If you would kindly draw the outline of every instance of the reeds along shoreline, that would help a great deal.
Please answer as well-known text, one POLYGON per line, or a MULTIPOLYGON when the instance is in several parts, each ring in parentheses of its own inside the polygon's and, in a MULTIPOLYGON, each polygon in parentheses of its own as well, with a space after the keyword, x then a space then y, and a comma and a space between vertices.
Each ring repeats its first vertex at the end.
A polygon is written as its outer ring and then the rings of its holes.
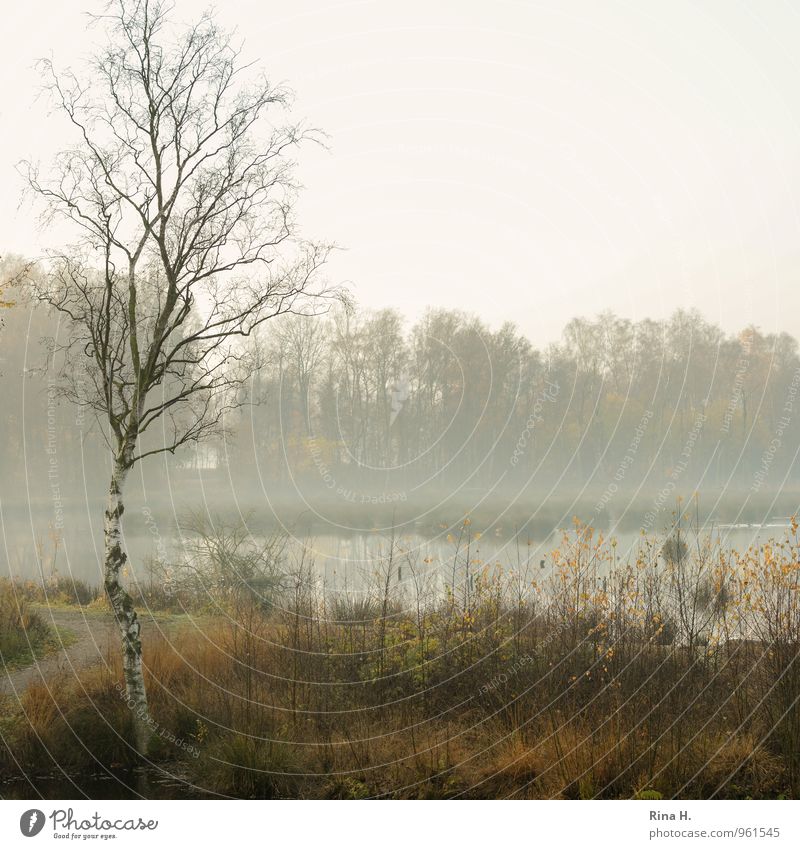
MULTIPOLYGON (((193 560, 132 588, 141 606, 187 613, 175 634, 145 633, 145 659, 154 727, 154 759, 207 791, 237 796, 277 797, 768 798, 800 796, 800 541, 794 520, 782 539, 741 552, 720 549, 689 535, 643 541, 635 557, 620 563, 614 543, 579 523, 550 556, 546 577, 524 568, 502 570, 473 556, 476 534, 467 520, 455 543, 450 581, 430 582, 430 569, 394 540, 363 591, 334 597, 322 591, 311 563, 282 563, 280 548, 255 547, 245 536, 201 537, 193 560)), ((127 709, 117 687, 122 673, 114 652, 105 662, 55 686, 29 688, 3 730, 2 768, 7 774, 134 764, 127 709)))

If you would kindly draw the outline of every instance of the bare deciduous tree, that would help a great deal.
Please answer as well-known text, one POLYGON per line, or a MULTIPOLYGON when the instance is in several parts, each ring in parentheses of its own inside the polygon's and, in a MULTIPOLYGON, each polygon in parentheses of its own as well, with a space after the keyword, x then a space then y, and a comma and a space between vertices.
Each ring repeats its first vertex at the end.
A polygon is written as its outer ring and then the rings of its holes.
POLYGON ((113 463, 105 513, 105 587, 122 636, 126 690, 134 712, 138 750, 147 751, 151 725, 142 670, 140 623, 120 575, 126 560, 121 534, 124 483, 132 466, 148 454, 171 451, 221 430, 226 411, 240 402, 242 384, 257 364, 243 340, 268 319, 289 312, 316 313, 335 292, 319 281, 319 270, 329 254, 329 246, 300 241, 292 214, 296 190, 291 153, 314 133, 281 117, 290 103, 288 91, 252 74, 231 38, 208 14, 181 32, 169 24, 170 6, 157 0, 113 0, 98 21, 105 29, 108 45, 93 57, 87 79, 43 61, 41 69, 55 104, 76 130, 76 144, 61 153, 47 176, 29 162, 21 166, 32 190, 46 202, 45 221, 60 216, 78 227, 77 245, 50 257, 45 274, 29 277, 35 295, 67 318, 69 339, 61 345, 64 393, 76 403, 92 409, 106 425, 113 463))

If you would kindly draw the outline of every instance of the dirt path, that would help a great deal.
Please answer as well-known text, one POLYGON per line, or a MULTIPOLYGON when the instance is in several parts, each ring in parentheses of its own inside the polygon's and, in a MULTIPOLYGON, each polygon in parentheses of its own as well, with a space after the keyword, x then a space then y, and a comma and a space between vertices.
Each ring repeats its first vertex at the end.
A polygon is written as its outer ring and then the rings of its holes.
POLYGON ((55 675, 62 672, 72 676, 83 667, 104 661, 110 649, 118 648, 119 634, 110 614, 86 613, 78 609, 70 610, 43 608, 40 615, 54 630, 58 629, 62 639, 69 635, 69 644, 49 654, 30 665, 10 672, 0 667, 0 697, 18 697, 32 682, 51 681, 55 675))

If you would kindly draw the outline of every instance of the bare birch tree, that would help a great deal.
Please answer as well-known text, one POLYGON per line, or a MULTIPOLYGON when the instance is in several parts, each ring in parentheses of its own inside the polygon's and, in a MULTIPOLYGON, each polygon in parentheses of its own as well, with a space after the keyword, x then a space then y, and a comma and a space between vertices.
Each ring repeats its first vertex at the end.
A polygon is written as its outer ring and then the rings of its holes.
POLYGON ((223 427, 226 411, 240 403, 242 385, 256 365, 244 340, 263 322, 287 312, 316 313, 334 293, 318 280, 330 247, 299 240, 293 211, 296 189, 292 151, 315 134, 288 119, 289 92, 255 73, 241 58, 241 50, 207 13, 194 25, 177 29, 169 21, 171 6, 158 0, 113 0, 97 20, 108 39, 82 75, 41 62, 41 71, 56 108, 72 123, 76 144, 60 153, 47 175, 30 162, 21 166, 31 188, 45 203, 45 221, 63 217, 77 227, 77 243, 49 258, 45 274, 31 275, 33 294, 66 318, 68 339, 60 345, 64 394, 76 403, 92 409, 106 426, 113 461, 105 514, 104 584, 122 639, 125 685, 134 716, 137 749, 146 754, 151 726, 142 668, 141 623, 120 577, 126 559, 121 532, 124 484, 132 466, 144 457, 201 440, 223 427))

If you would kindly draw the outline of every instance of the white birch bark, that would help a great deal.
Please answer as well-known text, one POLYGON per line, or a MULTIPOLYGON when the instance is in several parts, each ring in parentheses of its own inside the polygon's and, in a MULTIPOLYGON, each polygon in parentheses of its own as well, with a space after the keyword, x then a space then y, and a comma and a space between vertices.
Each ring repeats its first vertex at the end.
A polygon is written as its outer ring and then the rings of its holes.
POLYGON ((135 746, 140 755, 146 756, 152 731, 142 667, 142 654, 140 634, 140 623, 131 598, 121 582, 121 574, 128 557, 123 548, 121 533, 121 519, 124 509, 122 492, 128 469, 124 460, 118 459, 115 463, 108 493, 104 524, 105 550, 104 579, 105 587, 122 640, 124 677, 128 704, 133 715, 135 746))

